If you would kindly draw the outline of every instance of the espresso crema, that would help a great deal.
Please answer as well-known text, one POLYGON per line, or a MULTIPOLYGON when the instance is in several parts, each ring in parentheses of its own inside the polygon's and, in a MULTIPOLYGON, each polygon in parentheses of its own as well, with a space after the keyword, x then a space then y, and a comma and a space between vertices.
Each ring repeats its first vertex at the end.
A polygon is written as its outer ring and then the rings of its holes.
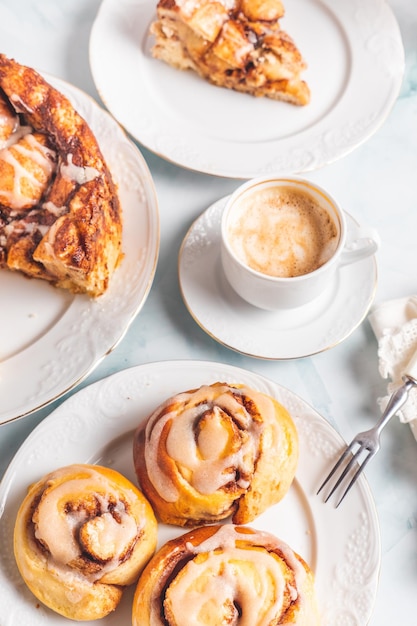
POLYGON ((274 186, 254 191, 238 200, 228 225, 228 240, 235 254, 242 262, 254 270, 270 276, 281 277, 293 277, 309 273, 317 269, 332 257, 337 247, 339 239, 339 227, 325 208, 308 193, 289 186, 274 186))

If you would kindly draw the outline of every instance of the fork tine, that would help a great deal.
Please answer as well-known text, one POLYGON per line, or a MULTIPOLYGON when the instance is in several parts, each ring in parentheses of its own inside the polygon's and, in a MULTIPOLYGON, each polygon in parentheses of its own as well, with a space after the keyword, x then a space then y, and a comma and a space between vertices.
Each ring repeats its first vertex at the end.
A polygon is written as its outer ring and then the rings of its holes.
POLYGON ((355 463, 357 461, 365 446, 364 443, 361 443, 359 449, 352 456, 350 460, 334 485, 330 492, 325 499, 326 503, 332 495, 339 486, 351 469, 355 463))
POLYGON ((352 452, 352 457, 323 502, 327 502, 332 495, 352 469, 356 461, 358 466, 340 499, 336 505, 336 509, 341 503, 364 470, 367 464, 380 448, 380 433, 392 417, 403 405, 407 400, 409 392, 412 387, 417 386, 417 380, 412 376, 405 374, 403 378, 404 383, 391 397, 386 408, 381 417, 374 427, 368 430, 358 433, 344 451, 318 490, 316 495, 318 495, 340 467, 349 452, 352 452), (359 457, 365 448, 368 454, 360 464, 359 457), (353 454, 353 446, 359 445, 359 449, 353 454))
POLYGON ((357 480, 365 468, 365 467, 370 460, 376 453, 376 451, 369 451, 369 453, 352 478, 343 494, 336 505, 336 509, 340 505, 343 500, 357 480))
POLYGON ((333 467, 332 469, 321 485, 316 493, 317 496, 329 481, 335 473, 342 463, 348 454, 352 449, 353 445, 354 442, 351 442, 341 455, 336 463, 333 467))

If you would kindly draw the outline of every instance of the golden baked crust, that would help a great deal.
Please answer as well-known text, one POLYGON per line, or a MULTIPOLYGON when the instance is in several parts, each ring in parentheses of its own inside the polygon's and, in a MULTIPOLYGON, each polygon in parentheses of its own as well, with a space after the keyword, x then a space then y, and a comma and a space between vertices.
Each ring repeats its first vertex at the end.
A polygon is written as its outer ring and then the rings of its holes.
POLYGON ((206 80, 216 85, 258 96, 262 96, 299 105, 306 105, 310 99, 310 89, 301 76, 307 66, 300 52, 289 35, 281 29, 279 22, 284 13, 284 8, 280 0, 159 0, 157 7, 157 20, 150 26, 155 38, 155 44, 152 49, 153 56, 179 69, 192 69, 206 80))
POLYGON ((99 466, 77 464, 61 468, 45 476, 30 488, 18 511, 14 534, 14 549, 17 566, 26 584, 38 599, 57 613, 74 620, 93 620, 103 617, 115 609, 119 603, 125 586, 135 584, 140 573, 155 551, 157 536, 157 523, 151 507, 141 492, 126 478, 115 470, 99 466))
POLYGON ((99 296, 107 289, 110 278, 121 257, 122 217, 117 190, 94 135, 88 124, 76 111, 68 99, 31 68, 23 66, 0 54, 0 266, 19 271, 30 277, 40 278, 76 293, 85 293, 93 297, 99 296))
POLYGON ((319 626, 319 617, 315 595, 313 574, 308 564, 284 542, 271 534, 250 528, 226 524, 197 528, 165 544, 154 556, 141 574, 135 593, 132 610, 133 626, 189 626, 194 623, 203 626, 244 623, 253 626, 270 625, 319 626))
POLYGON ((234 523, 241 524, 248 523, 285 496, 294 478, 298 460, 298 437, 294 423, 287 411, 275 399, 242 385, 231 385, 221 382, 178 394, 165 401, 135 433, 133 454, 136 473, 141 487, 162 522, 186 527, 216 522, 231 516, 234 523))

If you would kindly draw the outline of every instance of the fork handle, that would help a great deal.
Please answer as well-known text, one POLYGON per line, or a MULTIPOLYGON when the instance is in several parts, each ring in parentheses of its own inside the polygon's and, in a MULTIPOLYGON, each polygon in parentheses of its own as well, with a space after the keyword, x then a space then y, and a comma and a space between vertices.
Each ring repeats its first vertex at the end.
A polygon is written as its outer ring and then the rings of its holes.
POLYGON ((403 380, 404 384, 393 393, 380 419, 375 428, 379 434, 391 418, 405 403, 408 398, 409 392, 412 387, 417 386, 417 381, 413 376, 404 375, 403 380))
POLYGON ((404 372, 406 377, 413 379, 413 380, 417 385, 417 350, 416 350, 407 365, 404 372))

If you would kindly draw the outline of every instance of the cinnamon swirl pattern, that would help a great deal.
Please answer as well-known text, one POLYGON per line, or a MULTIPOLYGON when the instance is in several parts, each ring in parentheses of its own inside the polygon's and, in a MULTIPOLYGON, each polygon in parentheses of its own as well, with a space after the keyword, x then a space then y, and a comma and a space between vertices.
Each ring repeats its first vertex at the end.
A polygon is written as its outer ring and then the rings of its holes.
POLYGON ((306 562, 286 544, 269 533, 230 524, 199 527, 166 543, 156 554, 142 573, 135 592, 132 613, 133 626, 195 626, 217 626, 221 624, 236 626, 270 626, 274 625, 319 626, 319 619, 315 596, 313 575, 306 562))
POLYGON ((215 522, 231 516, 235 524, 249 523, 270 506, 280 501, 287 492, 294 478, 298 459, 298 438, 294 422, 284 407, 271 397, 244 386, 218 382, 172 396, 156 409, 143 426, 139 426, 135 434, 133 454, 136 473, 141 487, 162 522, 186 527, 215 522))
POLYGON ((116 608, 122 597, 123 588, 136 582, 140 573, 155 551, 157 534, 157 523, 151 507, 139 490, 126 478, 114 470, 98 466, 79 464, 61 468, 49 474, 30 487, 17 515, 14 534, 14 549, 17 566, 27 586, 40 601, 59 614, 75 620, 90 620, 102 618, 116 608))

